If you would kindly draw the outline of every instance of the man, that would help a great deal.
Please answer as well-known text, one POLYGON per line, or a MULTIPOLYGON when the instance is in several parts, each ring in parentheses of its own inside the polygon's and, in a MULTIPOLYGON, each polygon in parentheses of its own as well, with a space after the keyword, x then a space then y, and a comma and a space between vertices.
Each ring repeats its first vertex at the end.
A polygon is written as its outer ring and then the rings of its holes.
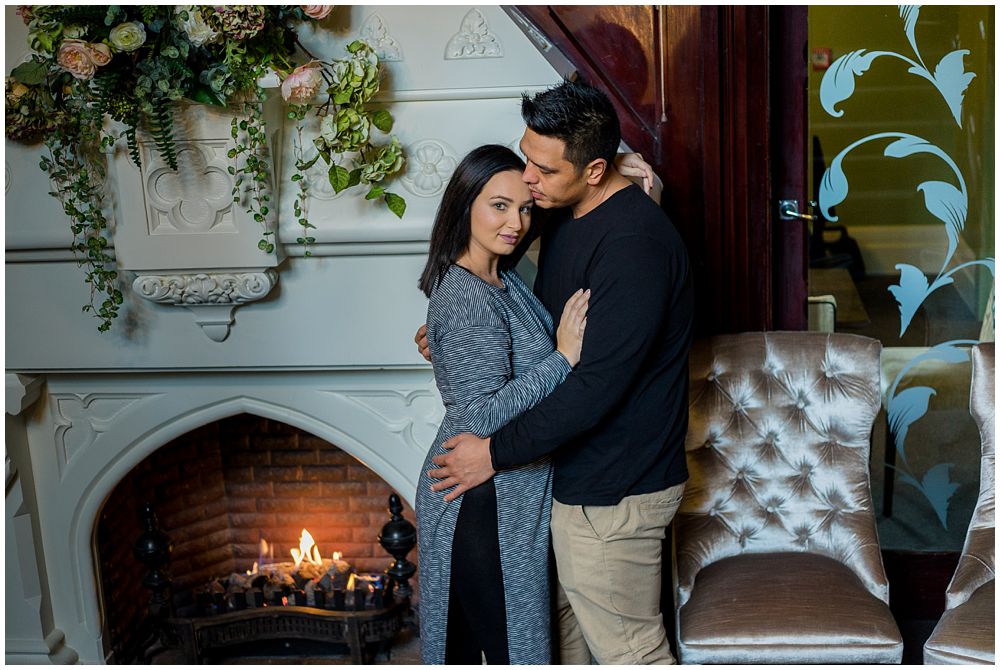
POLYGON ((615 169, 613 160, 620 141, 619 122, 607 96, 584 84, 567 82, 521 102, 527 128, 519 145, 528 162, 523 177, 537 206, 554 212, 541 226, 542 243, 535 292, 551 314, 558 315, 567 298, 578 288, 592 289, 581 363, 550 396, 492 436, 458 435, 443 446, 451 452, 434 459, 439 468, 428 473, 441 481, 432 488, 450 500, 491 478, 496 471, 529 463, 551 454, 554 460, 553 503, 551 530, 560 587, 558 606, 562 663, 589 664, 591 654, 602 664, 673 664, 659 607, 662 573, 662 540, 681 499, 687 472, 683 451, 687 424, 687 358, 691 335, 693 297, 686 251, 678 234, 657 204, 615 169))

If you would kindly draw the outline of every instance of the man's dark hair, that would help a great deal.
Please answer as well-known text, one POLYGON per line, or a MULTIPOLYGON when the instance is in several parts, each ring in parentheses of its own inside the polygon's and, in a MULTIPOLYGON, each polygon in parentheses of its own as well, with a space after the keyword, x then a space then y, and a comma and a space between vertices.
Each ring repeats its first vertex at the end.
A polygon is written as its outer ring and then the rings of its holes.
MULTIPOLYGON (((471 211, 474 202, 490 179, 496 174, 507 171, 522 173, 526 165, 510 148, 499 145, 484 145, 472 150, 457 166, 445 190, 436 215, 431 235, 428 259, 418 285, 421 290, 428 296, 450 267, 468 247, 471 239, 471 211)), ((500 269, 507 269, 513 265, 513 256, 503 256, 498 264, 500 269)))
POLYGON ((565 158, 580 171, 591 161, 601 157, 612 166, 621 140, 619 120, 611 102, 603 92, 583 82, 566 80, 559 85, 530 97, 526 94, 522 96, 522 117, 528 128, 541 135, 558 138, 565 143, 565 158))

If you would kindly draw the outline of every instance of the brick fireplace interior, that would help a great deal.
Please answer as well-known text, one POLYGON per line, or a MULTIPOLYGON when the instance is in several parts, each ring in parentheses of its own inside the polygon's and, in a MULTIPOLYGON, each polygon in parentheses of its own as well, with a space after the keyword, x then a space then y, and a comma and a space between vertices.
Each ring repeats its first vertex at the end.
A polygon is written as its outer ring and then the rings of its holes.
MULTIPOLYGON (((243 413, 196 429, 163 446, 135 467, 116 487, 104 504, 95 534, 105 625, 105 648, 112 660, 128 644, 144 614, 149 595, 141 583, 146 569, 132 557, 131 549, 140 531, 139 510, 145 502, 153 503, 161 529, 172 539, 173 547, 169 570, 175 595, 203 588, 211 579, 249 570, 258 558, 261 537, 273 545, 274 561, 290 561, 289 550, 298 546, 301 529, 308 529, 326 559, 336 550, 360 572, 381 573, 392 561, 377 541, 378 532, 389 519, 386 507, 392 488, 374 472, 335 445, 289 425, 243 413)), ((415 524, 413 510, 404 503, 404 516, 415 524)), ((407 558, 417 563, 415 548, 407 558)))

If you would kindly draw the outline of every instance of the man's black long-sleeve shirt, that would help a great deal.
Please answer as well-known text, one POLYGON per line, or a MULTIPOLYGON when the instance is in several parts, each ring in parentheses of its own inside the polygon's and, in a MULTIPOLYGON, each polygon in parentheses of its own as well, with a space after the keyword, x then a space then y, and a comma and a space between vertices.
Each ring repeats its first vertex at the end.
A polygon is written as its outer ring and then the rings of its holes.
POLYGON ((614 505, 627 496, 657 491, 687 480, 684 446, 687 424, 688 357, 693 313, 693 293, 686 250, 678 233, 657 204, 633 184, 617 192, 593 210, 575 220, 569 209, 557 212, 541 225, 542 240, 535 292, 557 323, 567 299, 579 288, 592 289, 581 362, 560 386, 539 404, 492 435, 490 447, 494 468, 500 470, 528 463, 554 452, 553 497, 565 504, 614 505))

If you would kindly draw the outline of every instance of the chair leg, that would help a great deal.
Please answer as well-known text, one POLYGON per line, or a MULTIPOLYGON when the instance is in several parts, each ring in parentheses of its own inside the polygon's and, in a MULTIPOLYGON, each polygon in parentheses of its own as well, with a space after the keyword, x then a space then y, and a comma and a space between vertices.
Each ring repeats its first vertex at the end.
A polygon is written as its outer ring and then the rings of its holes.
POLYGON ((885 518, 890 518, 892 514, 894 487, 894 482, 896 459, 896 449, 894 439, 887 422, 885 433, 885 459, 883 489, 883 509, 882 513, 885 518))

